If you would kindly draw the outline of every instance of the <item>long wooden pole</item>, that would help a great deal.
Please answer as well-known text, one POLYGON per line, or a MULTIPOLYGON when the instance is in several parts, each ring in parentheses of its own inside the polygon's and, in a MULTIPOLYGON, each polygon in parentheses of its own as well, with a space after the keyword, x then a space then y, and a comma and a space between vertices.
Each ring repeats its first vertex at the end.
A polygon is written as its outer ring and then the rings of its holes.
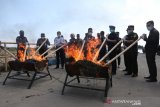
POLYGON ((55 45, 52 45, 51 47, 42 54, 40 55, 43 56, 44 55, 52 49, 55 45))
POLYGON ((55 52, 59 50, 65 46, 67 45, 62 45, 62 46, 58 48, 52 52, 48 54, 48 55, 43 58, 46 58, 50 56, 50 55, 55 53, 55 52))
POLYGON ((112 59, 107 63, 103 66, 106 66, 110 64, 120 56, 126 52, 127 51, 139 41, 142 37, 139 38, 129 46, 124 50, 112 59))
POLYGON ((99 53, 105 43, 107 39, 108 38, 105 38, 100 47, 96 53, 93 59, 94 62, 99 53))
POLYGON ((42 46, 46 43, 47 39, 45 39, 45 40, 39 47, 36 51, 35 54, 39 51, 42 46))
POLYGON ((102 62, 113 50, 123 42, 123 40, 120 40, 109 52, 98 61, 98 63, 102 62))
POLYGON ((80 52, 79 53, 78 60, 79 60, 83 50, 85 44, 85 40, 84 39, 80 52))

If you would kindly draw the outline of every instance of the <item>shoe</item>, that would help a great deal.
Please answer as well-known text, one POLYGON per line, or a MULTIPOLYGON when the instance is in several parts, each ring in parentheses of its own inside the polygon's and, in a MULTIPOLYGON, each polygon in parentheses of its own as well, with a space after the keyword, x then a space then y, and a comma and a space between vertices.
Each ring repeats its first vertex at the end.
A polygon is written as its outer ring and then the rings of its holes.
POLYGON ((143 77, 146 79, 150 79, 152 77, 149 76, 147 77, 143 77))
POLYGON ((56 67, 53 69, 58 69, 60 67, 56 67))
POLYGON ((126 73, 123 75, 133 75, 130 73, 126 73))
POLYGON ((139 75, 136 74, 134 74, 130 77, 137 77, 139 75))
POLYGON ((150 80, 146 80, 146 82, 157 82, 157 79, 148 79, 150 80))
POLYGON ((60 68, 63 69, 64 69, 64 67, 60 68))

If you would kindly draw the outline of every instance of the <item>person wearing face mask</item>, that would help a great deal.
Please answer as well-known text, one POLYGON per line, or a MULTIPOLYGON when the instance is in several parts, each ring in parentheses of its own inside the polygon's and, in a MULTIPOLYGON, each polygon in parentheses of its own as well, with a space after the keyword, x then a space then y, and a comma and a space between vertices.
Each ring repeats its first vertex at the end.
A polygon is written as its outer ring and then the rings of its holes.
MULTIPOLYGON (((107 34, 107 39, 108 51, 109 51, 117 44, 119 39, 115 31, 115 26, 111 26, 113 25, 109 26, 110 30, 110 34, 108 36, 107 34)), ((117 66, 116 59, 114 62, 113 60, 112 67, 112 74, 115 75, 116 74, 117 66)), ((110 61, 113 57, 114 58, 117 54, 117 49, 114 49, 114 52, 113 50, 109 56, 110 61)))
POLYGON ((157 69, 155 59, 156 54, 159 43, 159 31, 154 28, 154 22, 152 21, 148 21, 146 25, 149 32, 149 34, 148 39, 145 33, 144 35, 143 33, 142 38, 145 42, 146 40, 145 50, 146 54, 146 58, 149 71, 149 75, 150 74, 148 77, 143 77, 148 80, 145 81, 150 82, 157 82, 157 69))
MULTIPOLYGON (((127 73, 124 74, 126 75, 133 75, 130 77, 137 77, 138 75, 138 65, 137 61, 138 51, 138 43, 137 43, 126 52, 127 56, 127 61, 128 59, 127 63, 128 69, 127 73)), ((127 47, 131 45, 132 43, 138 39, 138 37, 137 33, 134 32, 134 27, 133 25, 129 25, 127 29, 127 34, 125 38, 124 37, 124 42, 126 46, 127 47)))
MULTIPOLYGON (((47 40, 41 48, 40 47, 39 54, 43 54, 48 48, 48 47, 50 44, 49 40, 46 38, 45 39, 45 34, 43 33, 41 33, 41 39, 40 37, 37 41, 37 44, 36 44, 38 47, 41 46, 42 43, 47 39, 47 40)), ((45 56, 49 53, 47 53, 43 56, 45 56)))
MULTIPOLYGON (((57 51, 56 52, 56 65, 55 69, 58 69, 59 67, 59 59, 61 59, 61 64, 62 70, 64 68, 65 58, 65 52, 63 48, 62 48, 57 51)), ((57 48, 61 47, 61 46, 66 44, 66 42, 63 36, 62 36, 60 31, 58 31, 57 34, 57 36, 54 40, 54 44, 56 48, 57 50, 57 48)))
POLYGON ((29 45, 27 38, 24 36, 24 32, 25 31, 21 30, 19 32, 20 37, 19 35, 16 39, 17 46, 17 58, 20 59, 20 53, 18 51, 19 50, 22 52, 26 51, 24 50, 26 49, 21 47, 26 47, 26 45, 29 45))

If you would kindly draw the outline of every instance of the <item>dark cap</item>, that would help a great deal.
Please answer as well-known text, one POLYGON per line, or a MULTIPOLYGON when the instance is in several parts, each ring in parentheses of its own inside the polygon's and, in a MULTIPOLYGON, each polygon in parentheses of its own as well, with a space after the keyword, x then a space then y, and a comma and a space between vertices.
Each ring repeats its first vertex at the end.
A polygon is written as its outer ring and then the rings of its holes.
POLYGON ((147 22, 147 25, 150 24, 154 25, 154 22, 155 21, 151 20, 147 22))
POLYGON ((45 37, 45 33, 41 33, 41 37, 45 37))
POLYGON ((127 29, 128 30, 134 30, 134 25, 129 25, 127 29))
POLYGON ((111 29, 115 29, 115 26, 111 25, 108 27, 111 29))

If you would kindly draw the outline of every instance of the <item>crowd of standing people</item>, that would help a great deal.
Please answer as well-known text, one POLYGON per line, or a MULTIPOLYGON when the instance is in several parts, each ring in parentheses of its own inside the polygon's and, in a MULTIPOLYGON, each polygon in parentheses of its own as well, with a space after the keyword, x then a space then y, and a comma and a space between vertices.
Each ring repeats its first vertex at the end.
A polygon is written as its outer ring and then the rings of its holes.
MULTIPOLYGON (((147 77, 143 77, 145 78, 147 82, 156 82, 157 80, 157 69, 155 59, 156 54, 159 43, 159 32, 154 27, 154 22, 149 20, 146 24, 146 26, 149 31, 150 32, 148 38, 145 33, 140 37, 145 41, 146 41, 145 49, 146 53, 146 58, 150 75, 147 77)), ((112 25, 109 26, 110 33, 105 36, 105 32, 101 31, 100 33, 97 33, 97 39, 99 39, 102 44, 105 39, 106 39, 106 41, 99 53, 98 59, 100 59, 109 51, 121 40, 123 40, 123 47, 124 49, 128 47, 133 43, 139 38, 137 33, 134 32, 134 25, 129 25, 127 29, 126 28, 127 34, 122 38, 119 37, 120 33, 116 31, 116 27, 112 25)), ((138 75, 138 64, 137 60, 138 52, 138 43, 137 43, 132 47, 128 50, 128 51, 124 53, 124 62, 126 69, 123 71, 126 71, 125 75, 131 75, 131 77, 137 77, 138 75)), ((85 35, 84 39, 81 39, 80 34, 77 34, 75 38, 75 34, 70 34, 70 39, 68 43, 67 42, 64 38, 64 37, 59 30, 57 33, 57 37, 55 37, 54 42, 55 48, 57 49, 62 46, 66 44, 69 46, 69 45, 73 43, 77 43, 79 47, 81 47, 83 42, 83 40, 88 41, 95 38, 93 35, 93 29, 89 28, 87 33, 85 35)), ((62 48, 57 51, 56 52, 56 65, 55 69, 59 69, 59 65, 61 62, 61 68, 64 69, 65 61, 65 50, 62 48)), ((50 43, 48 39, 46 38, 44 33, 42 33, 40 38, 37 40, 37 44, 38 48, 46 39, 48 40, 44 44, 39 51, 40 54, 44 53, 47 50, 50 43)), ((19 44, 24 44, 24 46, 29 45, 29 43, 27 39, 28 38, 24 36, 24 31, 22 30, 18 33, 21 35, 16 38, 16 41, 18 45, 17 50, 20 49, 19 44)), ((120 66, 121 59, 119 56, 118 59, 112 62, 112 75, 116 75, 117 68, 120 66)), ((113 58, 122 51, 121 43, 116 49, 109 54, 109 58, 105 59, 104 62, 113 58)), ((87 50, 84 49, 84 53, 87 53, 87 50)), ((44 56, 48 55, 46 53, 44 56)))

